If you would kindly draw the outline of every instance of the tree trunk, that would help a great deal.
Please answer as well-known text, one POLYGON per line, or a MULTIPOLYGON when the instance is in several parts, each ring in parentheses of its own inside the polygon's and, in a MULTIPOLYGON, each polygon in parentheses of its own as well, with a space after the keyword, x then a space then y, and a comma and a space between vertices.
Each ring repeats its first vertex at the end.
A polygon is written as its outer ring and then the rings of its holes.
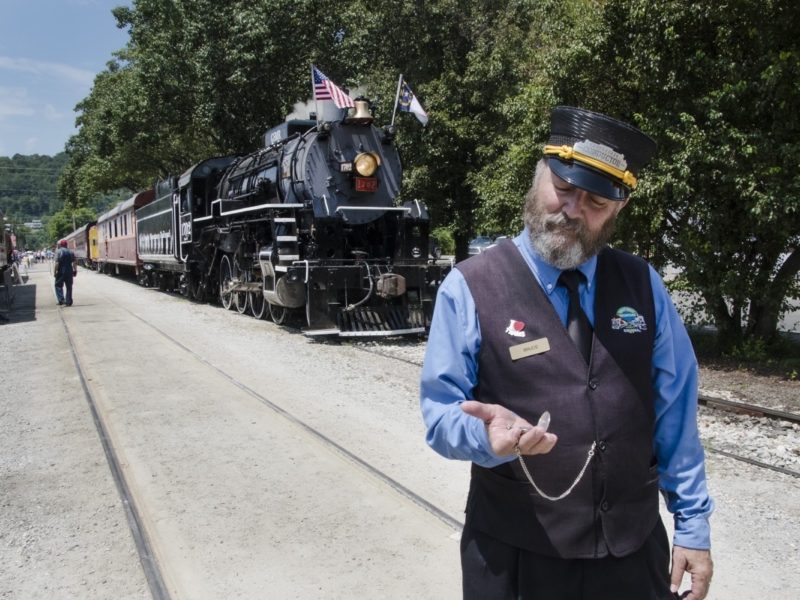
POLYGON ((739 315, 735 311, 732 315, 723 297, 719 296, 705 296, 707 305, 712 314, 717 331, 717 335, 716 346, 718 353, 723 354, 738 344, 742 338, 742 329, 739 315))
POLYGON ((780 313, 783 306, 783 302, 800 268, 800 249, 795 249, 787 258, 778 270, 772 282, 764 292, 763 296, 758 299, 752 299, 748 318, 747 333, 768 343, 776 340, 780 313))

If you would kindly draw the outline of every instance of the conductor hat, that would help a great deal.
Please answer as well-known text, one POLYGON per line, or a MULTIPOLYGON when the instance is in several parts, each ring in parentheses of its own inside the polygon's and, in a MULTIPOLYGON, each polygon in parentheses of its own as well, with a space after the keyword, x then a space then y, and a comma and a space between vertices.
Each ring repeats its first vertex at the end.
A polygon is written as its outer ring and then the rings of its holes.
POLYGON ((637 185, 637 175, 656 153, 657 146, 654 140, 631 125, 599 113, 568 106, 556 106, 551 113, 550 136, 544 150, 550 169, 558 176, 574 186, 608 199, 621 200, 628 198, 637 185))

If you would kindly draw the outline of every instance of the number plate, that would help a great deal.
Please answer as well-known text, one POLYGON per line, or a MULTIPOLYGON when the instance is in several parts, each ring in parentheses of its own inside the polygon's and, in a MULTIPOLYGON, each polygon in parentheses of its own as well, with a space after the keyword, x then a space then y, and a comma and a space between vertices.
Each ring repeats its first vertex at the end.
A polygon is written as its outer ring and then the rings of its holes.
POLYGON ((376 192, 378 185, 378 180, 375 178, 371 178, 355 177, 355 190, 359 192, 376 192))

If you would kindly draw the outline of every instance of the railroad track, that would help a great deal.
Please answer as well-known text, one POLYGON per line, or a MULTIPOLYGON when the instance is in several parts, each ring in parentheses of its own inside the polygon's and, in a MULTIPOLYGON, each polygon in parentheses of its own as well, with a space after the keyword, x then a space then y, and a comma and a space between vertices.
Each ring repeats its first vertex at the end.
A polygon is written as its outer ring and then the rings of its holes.
MULTIPOLYGON (((124 469, 102 410, 92 391, 92 379, 85 367, 69 326, 60 312, 63 326, 78 377, 124 509, 128 523, 152 596, 156 600, 167 600, 171 598, 164 566, 159 564, 154 546, 159 542, 150 539, 143 507, 137 506, 136 498, 137 492, 126 478, 124 469)), ((464 527, 462 522, 395 479, 391 475, 345 447, 299 417, 286 410, 233 375, 196 352, 165 331, 124 306, 109 298, 105 298, 106 302, 129 314, 158 335, 175 345, 184 355, 201 363, 230 383, 258 401, 270 410, 358 468, 369 477, 390 488, 406 500, 427 512, 457 533, 464 527)))
POLYGON ((70 351, 81 386, 87 403, 117 490, 121 500, 126 518, 149 589, 153 600, 169 600, 170 596, 164 576, 153 551, 153 545, 147 533, 140 508, 136 505, 131 488, 123 473, 122 467, 107 426, 88 383, 85 369, 82 363, 72 335, 61 311, 60 319, 66 335, 70 351))
POLYGON ((800 415, 788 412, 752 404, 716 398, 701 394, 698 398, 699 404, 710 408, 714 408, 724 410, 738 414, 760 417, 764 417, 796 424, 800 424, 800 415))
MULTIPOLYGON (((722 399, 702 394, 698 397, 698 404, 710 410, 722 410, 736 414, 767 418, 771 420, 796 424, 800 424, 800 415, 753 404, 722 399)), ((710 452, 759 467, 794 477, 800 478, 800 472, 775 465, 736 453, 721 449, 705 444, 706 450, 710 452)), ((419 367, 422 367, 422 360, 398 356, 389 351, 372 345, 355 345, 359 350, 419 367)), ((414 343, 403 343, 402 347, 410 346, 414 343)))

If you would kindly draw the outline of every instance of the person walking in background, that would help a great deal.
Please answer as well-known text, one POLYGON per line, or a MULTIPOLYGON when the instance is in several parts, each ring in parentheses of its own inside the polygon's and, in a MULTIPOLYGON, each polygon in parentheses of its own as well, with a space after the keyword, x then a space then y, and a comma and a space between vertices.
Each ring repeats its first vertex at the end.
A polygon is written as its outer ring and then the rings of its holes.
POLYGON ((616 220, 636 186, 638 172, 656 153, 656 143, 641 131, 602 114, 571 107, 557 107, 552 111, 550 138, 539 162, 523 209, 524 232, 456 265, 439 289, 422 372, 420 399, 429 445, 445 457, 473 462, 461 548, 463 594, 466 599, 595 600, 664 600, 676 598, 684 573, 691 573, 691 589, 679 597, 700 600, 707 596, 712 572, 709 519, 714 506, 707 490, 703 454, 696 423, 698 368, 690 340, 659 275, 644 260, 607 246, 616 220), (675 519, 671 569, 669 541, 659 515, 659 489, 675 519))
POLYGON ((58 249, 55 256, 54 270, 55 284, 55 293, 59 305, 71 306, 73 303, 73 279, 77 274, 77 263, 74 253, 68 249, 66 240, 63 239, 58 241, 58 249), (66 297, 65 297, 63 288, 66 287, 66 297))

